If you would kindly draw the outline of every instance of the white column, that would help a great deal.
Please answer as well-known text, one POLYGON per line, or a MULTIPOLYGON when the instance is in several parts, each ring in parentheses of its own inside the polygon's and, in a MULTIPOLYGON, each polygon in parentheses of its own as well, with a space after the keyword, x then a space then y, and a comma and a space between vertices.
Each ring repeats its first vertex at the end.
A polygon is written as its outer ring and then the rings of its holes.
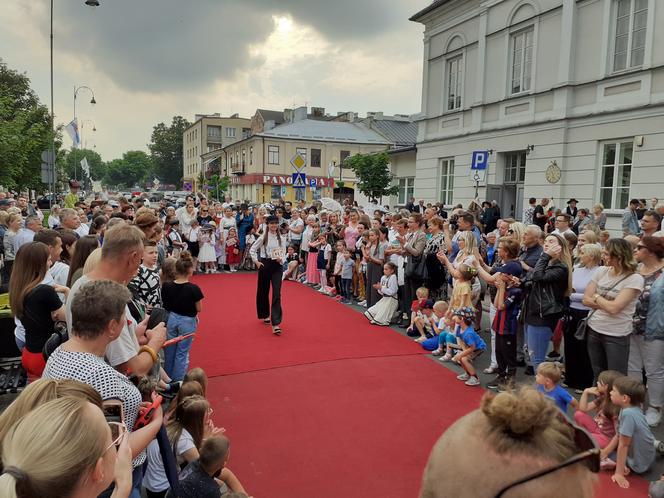
POLYGON ((558 73, 558 85, 562 86, 571 83, 574 77, 573 71, 574 61, 572 47, 574 46, 575 34, 576 10, 576 0, 563 0, 562 13, 562 22, 559 53, 560 55, 558 73))

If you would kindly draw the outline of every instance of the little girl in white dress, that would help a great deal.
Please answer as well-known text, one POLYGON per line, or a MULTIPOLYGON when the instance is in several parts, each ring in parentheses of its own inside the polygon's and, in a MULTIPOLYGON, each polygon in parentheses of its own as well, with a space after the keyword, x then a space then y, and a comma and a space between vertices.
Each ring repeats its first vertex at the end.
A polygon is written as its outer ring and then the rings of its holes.
MULTIPOLYGON (((216 240, 214 232, 215 226, 208 228, 207 223, 199 236, 199 243, 200 247, 198 259, 199 263, 201 263, 202 267, 204 273, 216 273, 216 253, 214 248, 216 240)), ((210 225, 215 224, 212 221, 210 225)))

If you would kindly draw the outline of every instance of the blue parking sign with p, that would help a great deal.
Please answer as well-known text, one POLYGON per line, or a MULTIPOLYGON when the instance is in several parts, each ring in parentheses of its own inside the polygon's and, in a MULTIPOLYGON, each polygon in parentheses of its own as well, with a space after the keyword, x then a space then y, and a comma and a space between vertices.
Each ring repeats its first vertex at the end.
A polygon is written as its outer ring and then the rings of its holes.
POLYGON ((486 170, 488 165, 488 161, 489 155, 488 151, 473 151, 472 156, 471 166, 471 170, 486 170))

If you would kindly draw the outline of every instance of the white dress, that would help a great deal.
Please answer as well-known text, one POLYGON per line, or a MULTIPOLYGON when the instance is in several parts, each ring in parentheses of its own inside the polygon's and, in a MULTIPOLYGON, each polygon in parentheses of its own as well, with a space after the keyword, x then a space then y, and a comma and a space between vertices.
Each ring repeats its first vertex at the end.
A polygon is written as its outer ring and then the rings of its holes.
POLYGON ((200 235, 199 241, 200 245, 198 260, 201 263, 216 262, 216 255, 214 247, 215 241, 215 235, 211 233, 205 233, 205 232, 200 235))
POLYGON ((378 292, 383 296, 378 302, 367 310, 364 314, 372 323, 384 326, 389 325, 392 318, 398 307, 398 301, 397 297, 398 291, 398 283, 397 276, 393 274, 388 277, 384 275, 381 279, 381 287, 378 292))

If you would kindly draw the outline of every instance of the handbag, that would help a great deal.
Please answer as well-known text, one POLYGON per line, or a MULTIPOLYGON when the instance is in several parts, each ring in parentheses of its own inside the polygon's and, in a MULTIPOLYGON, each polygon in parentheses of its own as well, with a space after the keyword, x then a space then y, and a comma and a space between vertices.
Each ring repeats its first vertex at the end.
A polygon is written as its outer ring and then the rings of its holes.
POLYGON ((405 271, 405 275, 407 278, 424 280, 426 277, 426 263, 425 258, 422 254, 419 257, 409 256, 406 264, 405 271))
POLYGON ((52 334, 47 340, 44 345, 42 350, 42 354, 46 362, 50 356, 58 347, 69 339, 68 334, 67 326, 66 322, 61 321, 57 321, 54 325, 54 329, 52 334))
MULTIPOLYGON (((574 335, 575 339, 582 341, 586 339, 587 333, 587 327, 588 321, 597 309, 593 309, 585 318, 581 319, 577 325, 574 335)), ((614 288, 632 274, 629 274, 622 278, 615 284, 611 287, 614 288)), ((605 297, 606 293, 600 295, 601 297, 605 297)))

